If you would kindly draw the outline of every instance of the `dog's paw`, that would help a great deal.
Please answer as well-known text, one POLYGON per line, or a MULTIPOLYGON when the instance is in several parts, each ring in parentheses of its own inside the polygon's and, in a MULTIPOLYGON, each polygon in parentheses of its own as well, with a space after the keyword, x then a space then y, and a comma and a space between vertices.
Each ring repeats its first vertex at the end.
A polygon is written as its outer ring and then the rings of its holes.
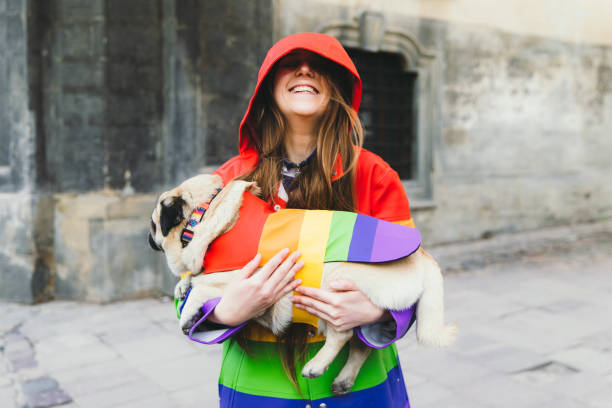
POLYGON ((328 367, 324 366, 323 367, 317 366, 311 359, 304 367, 302 371, 302 376, 306 378, 315 378, 319 377, 324 374, 328 367))
POLYGON ((174 291, 174 297, 180 300, 184 299, 190 287, 190 279, 184 278, 183 277, 176 285, 174 291))
POLYGON ((200 309, 198 312, 194 314, 190 317, 186 317, 185 319, 181 318, 180 323, 180 328, 185 335, 188 335, 192 327, 202 318, 204 314, 200 309))
POLYGON ((196 245, 188 245, 183 251, 181 255, 181 260, 188 270, 195 274, 200 272, 203 264, 204 252, 196 247, 196 245))
POLYGON ((352 388, 354 384, 354 380, 352 381, 348 379, 339 380, 337 379, 332 383, 331 387, 331 391, 336 395, 343 395, 348 393, 352 388))

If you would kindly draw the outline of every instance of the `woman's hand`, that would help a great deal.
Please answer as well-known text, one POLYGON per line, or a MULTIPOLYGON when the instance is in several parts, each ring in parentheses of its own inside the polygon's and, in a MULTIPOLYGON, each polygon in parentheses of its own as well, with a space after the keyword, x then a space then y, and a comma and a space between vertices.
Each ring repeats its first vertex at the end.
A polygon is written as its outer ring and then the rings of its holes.
POLYGON ((330 284, 331 291, 303 286, 295 288, 301 295, 293 295, 292 300, 297 308, 303 309, 325 321, 337 331, 344 331, 359 326, 391 318, 389 313, 371 302, 352 282, 343 279, 335 281, 330 284))
POLYGON ((212 322, 219 323, 229 326, 236 326, 262 313, 285 295, 295 289, 302 281, 293 279, 295 275, 304 265, 303 261, 296 262, 301 254, 297 251, 288 256, 290 249, 283 249, 268 261, 257 274, 253 274, 261 260, 261 255, 257 254, 238 274, 235 279, 228 284, 220 301, 209 317, 212 322))

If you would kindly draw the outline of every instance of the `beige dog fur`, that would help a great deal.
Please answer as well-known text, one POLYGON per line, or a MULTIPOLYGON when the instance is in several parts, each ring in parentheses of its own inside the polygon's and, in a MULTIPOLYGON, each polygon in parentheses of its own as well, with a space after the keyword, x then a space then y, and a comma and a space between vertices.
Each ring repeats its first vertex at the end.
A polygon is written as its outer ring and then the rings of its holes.
MULTIPOLYGON (((406 309, 418 301, 416 326, 418 343, 435 347, 445 347, 452 344, 456 336, 456 324, 445 326, 443 304, 443 279, 438 265, 428 253, 421 248, 410 256, 396 261, 379 264, 337 262, 324 264, 321 288, 329 290, 331 282, 338 279, 349 279, 375 304, 384 309, 393 310, 406 309)), ((180 238, 183 228, 193 209, 210 198, 223 183, 217 175, 200 175, 186 181, 179 186, 161 195, 153 212, 151 234, 156 244, 164 250, 170 269, 177 277, 188 271, 195 272, 200 270, 208 246, 216 237, 231 229, 238 217, 244 191, 258 192, 255 184, 243 181, 231 181, 212 202, 203 219, 194 229, 194 237, 187 247, 182 248, 180 238), (182 220, 164 236, 159 225, 163 209, 176 204, 179 199, 182 220)), ((238 271, 229 271, 220 273, 198 274, 182 279, 175 288, 175 296, 182 299, 190 285, 192 290, 182 312, 179 325, 185 331, 193 325, 202 305, 209 300, 223 295, 223 290, 238 271)), ((352 338, 353 330, 339 332, 319 320, 319 332, 326 336, 325 345, 303 368, 302 375, 311 378, 322 375, 346 342, 352 338)), ((370 348, 359 341, 351 341, 349 356, 344 367, 332 384, 332 392, 340 394, 350 391, 361 366, 369 354, 370 348)), ((288 327, 292 318, 292 304, 289 293, 255 320, 278 335, 288 327)))

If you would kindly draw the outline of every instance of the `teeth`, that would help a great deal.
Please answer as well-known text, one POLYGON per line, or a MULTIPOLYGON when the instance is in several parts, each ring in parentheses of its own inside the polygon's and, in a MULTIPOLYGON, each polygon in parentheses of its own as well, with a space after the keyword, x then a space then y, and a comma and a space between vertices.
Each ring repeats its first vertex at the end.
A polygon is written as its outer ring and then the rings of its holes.
POLYGON ((293 88, 293 92, 307 92, 315 94, 316 93, 314 88, 309 86, 297 86, 293 88))

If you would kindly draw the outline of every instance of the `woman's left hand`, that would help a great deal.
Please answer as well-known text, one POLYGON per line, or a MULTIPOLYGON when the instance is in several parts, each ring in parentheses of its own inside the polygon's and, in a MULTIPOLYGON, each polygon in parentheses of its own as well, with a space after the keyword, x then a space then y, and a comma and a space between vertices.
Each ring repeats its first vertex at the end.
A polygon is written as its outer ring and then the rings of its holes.
POLYGON ((304 286, 300 286, 295 289, 300 295, 293 295, 292 300, 297 308, 305 310, 325 321, 337 331, 344 331, 359 326, 380 321, 389 316, 388 312, 372 303, 352 282, 343 279, 335 281, 330 284, 331 291, 304 286))

